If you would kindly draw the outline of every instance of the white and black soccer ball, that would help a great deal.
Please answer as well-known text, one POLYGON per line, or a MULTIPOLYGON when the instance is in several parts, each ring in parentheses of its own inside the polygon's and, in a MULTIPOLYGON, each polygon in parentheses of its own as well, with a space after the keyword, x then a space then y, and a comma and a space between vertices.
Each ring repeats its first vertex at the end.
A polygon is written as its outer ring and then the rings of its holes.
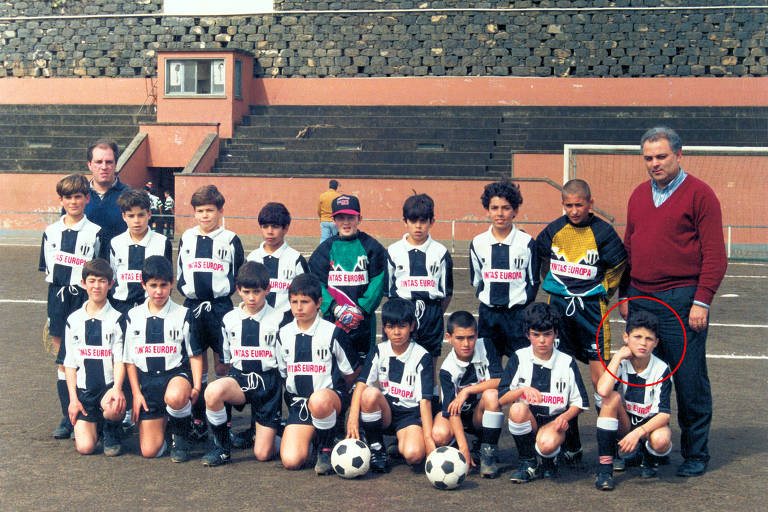
POLYGON ((468 468, 468 464, 466 459, 462 453, 457 449, 449 446, 441 446, 433 451, 427 458, 425 466, 425 472, 428 479, 434 487, 443 490, 458 488, 467 476, 468 468))
POLYGON ((343 440, 336 444, 332 451, 331 458, 331 464, 335 472, 343 478, 350 479, 364 475, 368 472, 370 465, 371 452, 368 446, 360 440, 351 438, 343 440))

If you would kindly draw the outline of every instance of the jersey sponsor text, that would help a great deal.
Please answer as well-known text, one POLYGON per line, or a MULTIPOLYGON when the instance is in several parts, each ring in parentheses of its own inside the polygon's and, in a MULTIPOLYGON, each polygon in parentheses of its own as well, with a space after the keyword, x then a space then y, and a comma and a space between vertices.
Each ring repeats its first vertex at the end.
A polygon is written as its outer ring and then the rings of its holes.
POLYGON ((195 259, 186 263, 187 269, 194 270, 202 270, 212 272, 226 272, 224 264, 214 261, 211 259, 195 259))
POLYGON ((523 280, 524 276, 523 272, 519 271, 501 270, 487 270, 483 272, 483 280, 487 282, 508 282, 512 281, 523 280))
POLYGON ((138 345, 134 347, 135 355, 148 356, 173 354, 177 354, 179 351, 178 345, 164 344, 146 344, 144 345, 138 345))
POLYGON ((142 282, 142 273, 139 269, 134 271, 129 271, 121 273, 118 277, 119 281, 124 282, 142 282))
POLYGON ((367 285, 369 281, 367 272, 330 271, 328 275, 328 285, 337 285, 358 286, 367 285))
POLYGON ((414 394, 413 390, 401 388, 395 383, 390 382, 388 385, 388 394, 394 397, 409 398, 413 398, 414 394))
POLYGON ((84 358, 97 359, 107 359, 112 357, 112 350, 109 348, 87 347, 82 347, 78 349, 80 357, 84 358))
POLYGON ((292 364, 287 364, 287 372, 296 375, 323 375, 328 373, 328 364, 297 363, 292 364))
POLYGON ((414 278, 403 278, 398 280, 397 285, 398 288, 411 291, 430 291, 435 289, 437 285, 436 280, 429 278, 414 278))
POLYGON ((574 263, 551 260, 550 263, 550 269, 553 274, 555 274, 573 278, 587 280, 594 279, 597 274, 597 268, 593 266, 585 265, 574 263))
POLYGON ((81 256, 77 256, 70 253, 61 252, 54 253, 52 258, 54 263, 68 266, 77 267, 83 267, 88 260, 81 256))
POLYGON ((271 349, 253 348, 246 349, 240 348, 242 349, 233 349, 233 356, 245 360, 250 360, 271 359, 275 357, 271 349))
POLYGON ((647 416, 650 412, 652 405, 650 404, 646 406, 632 402, 625 402, 625 408, 627 412, 637 416, 641 416, 643 417, 647 416))

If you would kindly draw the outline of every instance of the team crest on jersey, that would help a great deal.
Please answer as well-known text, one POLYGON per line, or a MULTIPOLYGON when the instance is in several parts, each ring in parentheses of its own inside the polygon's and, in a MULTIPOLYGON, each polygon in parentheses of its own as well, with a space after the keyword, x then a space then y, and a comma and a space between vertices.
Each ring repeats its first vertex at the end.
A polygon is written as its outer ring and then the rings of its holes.
POLYGON ((477 364, 475 365, 477 380, 478 378, 478 382, 486 380, 486 376, 488 373, 488 365, 484 363, 480 363, 482 364, 477 364))
POLYGON ((328 348, 329 347, 318 347, 316 350, 316 355, 319 360, 324 360, 328 358, 330 352, 328 348))
POLYGON ((79 249, 79 253, 84 256, 88 256, 91 252, 93 248, 88 245, 84 244, 81 244, 78 249, 79 249))
POLYGON ((105 341, 109 344, 111 344, 113 342, 114 338, 114 333, 110 332, 105 335, 105 341))
POLYGON ((226 260, 229 259, 229 251, 227 248, 221 247, 217 249, 216 254, 218 258, 222 260, 226 260))
POLYGON ((289 268, 287 269, 283 269, 282 274, 282 278, 285 280, 289 280, 293 278, 294 277, 294 273, 293 269, 289 268))
POLYGON ((429 271, 430 275, 435 275, 439 272, 440 268, 440 264, 438 262, 434 262, 431 266, 430 264, 429 271))
POLYGON ((520 270, 526 267, 526 260, 523 256, 518 256, 513 259, 512 264, 514 268, 520 270))
POLYGON ((558 393, 563 394, 566 388, 567 384, 565 380, 561 379, 555 383, 555 387, 558 392, 558 393))
POLYGON ((652 403, 653 402, 655 393, 655 390, 652 386, 649 393, 649 399, 652 403))
POLYGON ((264 340, 266 344, 267 345, 271 347, 275 345, 276 341, 276 333, 274 332, 270 332, 266 334, 265 333, 264 340))
POLYGON ((170 338, 170 339, 177 340, 181 338, 181 330, 172 328, 173 329, 169 329, 168 334, 170 338))
POLYGON ((404 377, 403 383, 407 386, 411 387, 415 385, 416 379, 416 375, 412 373, 410 373, 404 377))
POLYGON ((368 265, 369 261, 367 256, 365 255, 361 255, 359 256, 358 256, 354 271, 364 271, 368 269, 368 265))
POLYGON ((599 253, 595 250, 591 249, 586 251, 586 255, 582 259, 583 262, 588 265, 592 265, 592 266, 596 265, 599 260, 599 253))

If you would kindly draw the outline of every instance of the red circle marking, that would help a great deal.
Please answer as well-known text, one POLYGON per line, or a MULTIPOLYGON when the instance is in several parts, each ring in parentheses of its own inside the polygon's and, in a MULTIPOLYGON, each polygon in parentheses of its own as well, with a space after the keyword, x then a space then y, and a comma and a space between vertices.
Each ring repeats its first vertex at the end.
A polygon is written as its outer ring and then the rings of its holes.
POLYGON ((662 382, 670 378, 679 368, 685 356, 687 345, 687 337, 683 322, 681 318, 673 308, 663 301, 656 298, 645 296, 638 296, 625 299, 619 302, 609 309, 603 317, 598 327, 596 337, 596 346, 601 346, 599 337, 602 326, 613 309, 622 304, 631 300, 638 299, 646 299, 658 302, 668 308, 674 315, 680 324, 684 340, 683 352, 680 360, 675 368, 664 378, 656 382, 645 384, 633 384, 620 379, 609 370, 606 363, 603 358, 600 350, 597 350, 598 356, 604 369, 618 381, 630 386, 643 387, 653 386, 662 382))

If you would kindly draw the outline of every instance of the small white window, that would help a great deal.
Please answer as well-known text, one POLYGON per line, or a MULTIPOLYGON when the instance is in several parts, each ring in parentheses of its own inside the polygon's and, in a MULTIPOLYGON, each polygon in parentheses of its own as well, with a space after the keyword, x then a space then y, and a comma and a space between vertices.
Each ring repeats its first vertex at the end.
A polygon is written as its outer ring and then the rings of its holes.
POLYGON ((226 68, 224 59, 177 59, 173 60, 167 59, 166 64, 166 94, 203 95, 221 95, 225 93, 226 68))

